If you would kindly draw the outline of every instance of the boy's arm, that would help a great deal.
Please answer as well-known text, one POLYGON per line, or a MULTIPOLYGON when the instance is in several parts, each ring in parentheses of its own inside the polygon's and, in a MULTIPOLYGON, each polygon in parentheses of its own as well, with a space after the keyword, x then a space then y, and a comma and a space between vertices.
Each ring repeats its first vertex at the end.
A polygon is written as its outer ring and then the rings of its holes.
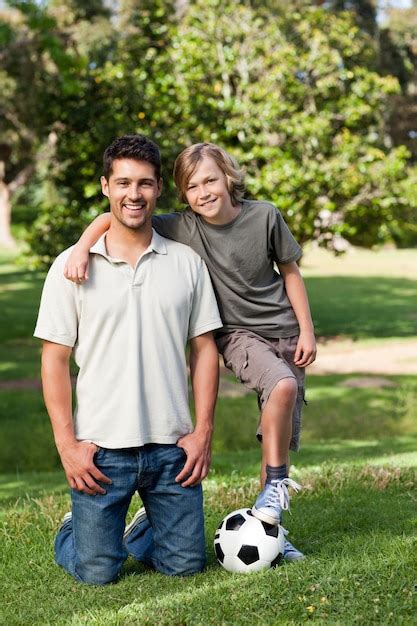
POLYGON ((110 226, 111 214, 109 212, 98 216, 85 230, 74 247, 66 262, 64 269, 64 276, 68 279, 77 283, 81 283, 89 278, 88 277, 89 250, 94 245, 104 232, 108 230, 110 226))
POLYGON ((104 490, 97 481, 108 483, 112 482, 94 465, 93 457, 98 447, 94 444, 84 441, 79 441, 75 438, 72 414, 72 394, 69 364, 72 348, 61 344, 44 341, 42 352, 42 381, 45 404, 50 417, 56 445, 69 484, 72 488, 90 495, 105 494, 104 490))
POLYGON ((314 328, 311 316, 306 289, 298 267, 296 262, 285 264, 278 264, 279 270, 284 280, 286 292, 294 311, 300 327, 300 334, 294 358, 294 363, 299 367, 305 367, 313 362, 316 357, 316 344, 314 332, 314 328))
POLYGON ((187 455, 187 459, 183 469, 176 477, 176 481, 181 483, 183 487, 193 486, 201 482, 208 473, 211 461, 211 442, 213 430, 214 412, 218 391, 219 369, 218 354, 212 331, 190 339, 190 369, 195 408, 196 424, 193 433, 180 438, 176 444, 183 448, 187 455))

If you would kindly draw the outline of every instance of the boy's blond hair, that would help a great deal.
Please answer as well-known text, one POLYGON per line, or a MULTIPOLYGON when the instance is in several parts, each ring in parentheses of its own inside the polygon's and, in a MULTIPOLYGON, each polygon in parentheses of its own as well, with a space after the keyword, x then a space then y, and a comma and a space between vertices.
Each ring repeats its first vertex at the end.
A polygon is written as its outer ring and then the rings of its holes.
POLYGON ((175 183, 179 192, 181 202, 187 202, 186 195, 187 185, 197 166, 203 157, 209 157, 213 159, 225 175, 228 189, 233 206, 237 204, 243 199, 244 189, 243 174, 236 160, 227 152, 221 147, 211 143, 198 143, 190 146, 181 152, 175 161, 173 174, 175 183))

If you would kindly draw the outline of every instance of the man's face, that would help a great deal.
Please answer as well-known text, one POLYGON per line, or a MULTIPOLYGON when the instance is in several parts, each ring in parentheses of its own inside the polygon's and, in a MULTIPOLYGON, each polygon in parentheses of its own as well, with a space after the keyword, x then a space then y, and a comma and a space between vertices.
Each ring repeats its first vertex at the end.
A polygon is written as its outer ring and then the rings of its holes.
POLYGON ((146 228, 151 222, 152 214, 156 205, 157 198, 161 195, 162 181, 157 179, 153 165, 145 161, 124 158, 113 161, 113 170, 108 180, 103 176, 101 177, 102 193, 109 198, 111 212, 116 219, 127 228, 135 230, 146 228))

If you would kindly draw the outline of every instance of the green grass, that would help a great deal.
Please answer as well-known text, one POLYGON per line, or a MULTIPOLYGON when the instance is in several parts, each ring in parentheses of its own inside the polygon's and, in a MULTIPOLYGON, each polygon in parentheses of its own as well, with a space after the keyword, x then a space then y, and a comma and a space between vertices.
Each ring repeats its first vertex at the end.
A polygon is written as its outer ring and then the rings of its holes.
POLYGON ((294 501, 290 535, 309 557, 304 563, 283 566, 275 570, 247 576, 229 575, 216 564, 211 544, 215 528, 226 512, 252 503, 257 491, 257 482, 252 473, 252 463, 242 464, 241 452, 223 455, 220 466, 206 482, 206 525, 209 560, 206 572, 188 579, 170 579, 144 569, 130 560, 117 586, 94 588, 78 585, 53 563, 52 540, 62 514, 69 508, 62 474, 45 475, 38 477, 4 477, 0 487, 3 505, 0 520, 0 537, 2 542, 3 596, 1 615, 4 624, 235 624, 298 624, 311 619, 316 623, 365 624, 413 624, 416 608, 415 583, 417 518, 414 498, 417 462, 417 452, 410 457, 409 467, 400 469, 379 464, 358 467, 344 462, 317 464, 324 452, 327 459, 339 454, 344 445, 327 444, 320 452, 307 446, 305 459, 300 452, 300 467, 297 476, 307 488, 294 501), (17 499, 9 498, 12 490, 21 496, 17 499))
MULTIPOLYGON (((326 625, 417 624, 416 578, 417 564, 417 376, 388 376, 392 386, 353 388, 345 384, 352 375, 309 376, 301 451, 291 457, 293 477, 306 488, 293 499, 293 514, 287 521, 294 543, 308 554, 307 561, 248 576, 230 575, 216 564, 211 541, 219 521, 231 510, 251 504, 257 493, 260 449, 254 438, 258 415, 255 396, 218 399, 212 471, 205 483, 205 498, 208 568, 203 574, 186 579, 166 578, 128 560, 119 584, 101 588, 78 585, 53 563, 53 537, 70 503, 65 480, 54 445, 40 390, 32 387, 0 390, 0 575, 2 581, 1 624, 110 624, 223 624, 296 625, 307 622, 326 625)), ((383 251, 376 253, 354 251, 352 255, 336 259, 319 250, 305 256, 303 268, 320 336, 343 335, 368 342, 393 336, 406 338, 417 334, 415 312, 417 251, 383 251)), ((39 378, 39 344, 32 337, 43 276, 15 267, 7 256, 0 257, 0 382, 39 378)), ((130 516, 139 504, 139 499, 131 505, 130 516)))
POLYGON ((415 336, 417 332, 417 280, 402 278, 344 276, 340 277, 331 276, 319 277, 309 276, 305 279, 310 300, 312 313, 317 335, 322 336, 344 335, 356 339, 375 337, 383 338, 415 336))

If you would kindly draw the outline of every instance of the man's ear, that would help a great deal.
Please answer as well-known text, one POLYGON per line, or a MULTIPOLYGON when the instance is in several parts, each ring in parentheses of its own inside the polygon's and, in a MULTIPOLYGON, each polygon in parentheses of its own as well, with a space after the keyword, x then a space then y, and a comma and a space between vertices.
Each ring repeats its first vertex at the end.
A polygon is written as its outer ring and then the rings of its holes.
POLYGON ((100 180, 101 184, 102 192, 104 196, 109 197, 109 184, 105 176, 101 176, 100 180))
POLYGON ((161 177, 158 182, 158 193, 157 197, 161 197, 160 196, 162 192, 163 186, 163 181, 162 177, 161 177))

